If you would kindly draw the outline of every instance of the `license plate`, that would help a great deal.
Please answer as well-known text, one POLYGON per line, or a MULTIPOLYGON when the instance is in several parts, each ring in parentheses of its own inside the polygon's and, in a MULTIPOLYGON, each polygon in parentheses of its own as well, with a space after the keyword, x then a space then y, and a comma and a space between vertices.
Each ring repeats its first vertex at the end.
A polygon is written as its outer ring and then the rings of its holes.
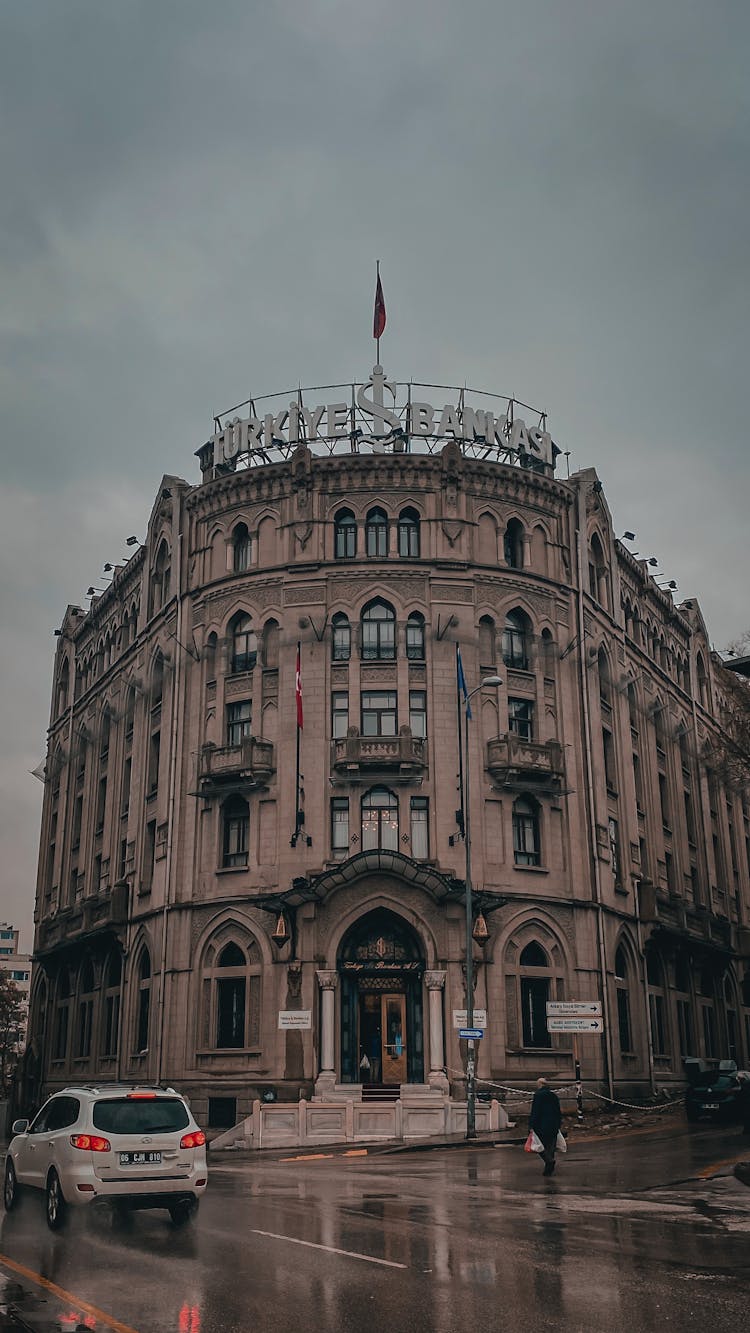
POLYGON ((160 1164, 162 1160, 162 1155, 160 1151, 133 1151, 131 1152, 120 1152, 119 1157, 120 1165, 129 1165, 160 1164))
POLYGON ((720 1108, 719 1103, 705 1103, 701 1105, 701 1110, 706 1111, 718 1111, 720 1108))

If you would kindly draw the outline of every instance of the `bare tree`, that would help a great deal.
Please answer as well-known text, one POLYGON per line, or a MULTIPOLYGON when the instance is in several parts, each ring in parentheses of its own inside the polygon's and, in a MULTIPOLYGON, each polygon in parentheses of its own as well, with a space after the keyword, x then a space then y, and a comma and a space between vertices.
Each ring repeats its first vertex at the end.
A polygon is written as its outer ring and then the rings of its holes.
MULTIPOLYGON (((720 664, 720 682, 723 698, 720 708, 721 736, 711 745, 707 760, 728 789, 738 791, 750 787, 750 680, 740 676, 720 664)), ((739 649, 743 643, 750 642, 750 632, 735 642, 739 649)))
POLYGON ((18 1059, 23 1017, 23 993, 7 972, 0 970, 0 1096, 5 1097, 9 1095, 15 1069, 18 1059))

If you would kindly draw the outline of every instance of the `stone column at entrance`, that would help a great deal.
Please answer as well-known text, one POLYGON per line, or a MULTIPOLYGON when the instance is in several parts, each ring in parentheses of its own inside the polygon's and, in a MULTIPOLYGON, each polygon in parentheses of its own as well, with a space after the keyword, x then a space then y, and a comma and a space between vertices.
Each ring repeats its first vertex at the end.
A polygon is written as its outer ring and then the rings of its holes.
POLYGON ((427 971, 425 975, 425 981, 429 994, 429 1085, 436 1090, 447 1094, 450 1089, 444 1066, 443 995, 446 973, 442 971, 427 971))
POLYGON ((315 1095, 324 1098, 326 1094, 334 1091, 336 1082, 335 1069, 335 992, 338 981, 338 974, 334 971, 317 971, 316 975, 322 993, 320 1051, 320 1069, 315 1085, 315 1095))

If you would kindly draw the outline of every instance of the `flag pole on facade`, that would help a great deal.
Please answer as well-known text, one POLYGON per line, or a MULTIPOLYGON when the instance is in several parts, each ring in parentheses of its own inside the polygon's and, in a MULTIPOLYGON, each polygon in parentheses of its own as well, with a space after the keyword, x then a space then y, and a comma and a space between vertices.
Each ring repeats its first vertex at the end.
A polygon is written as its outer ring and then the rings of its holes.
POLYGON ((456 643, 456 681, 457 687, 456 700, 459 770, 458 775, 459 807, 456 811, 456 823, 461 837, 465 836, 464 772, 463 767, 463 735, 461 701, 461 682, 463 675, 463 670, 461 660, 460 647, 456 643))
POLYGON ((301 643, 297 642, 295 684, 296 727, 296 768, 295 829, 290 842, 291 846, 295 847, 304 824, 304 812, 301 808, 300 744, 303 727, 303 709, 301 671, 301 643))
POLYGON ((385 304, 379 269, 379 259, 376 263, 376 285, 373 328, 373 336, 376 341, 376 364, 380 364, 379 342, 386 325, 386 313, 385 304))

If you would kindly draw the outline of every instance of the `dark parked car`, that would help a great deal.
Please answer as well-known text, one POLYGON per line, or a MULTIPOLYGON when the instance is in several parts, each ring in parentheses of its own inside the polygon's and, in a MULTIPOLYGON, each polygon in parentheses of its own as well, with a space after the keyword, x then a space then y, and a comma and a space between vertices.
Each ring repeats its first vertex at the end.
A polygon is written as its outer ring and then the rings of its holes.
POLYGON ((738 1070, 735 1062, 730 1060, 710 1061, 687 1058, 684 1062, 688 1086, 685 1097, 687 1119, 694 1122, 702 1120, 729 1122, 739 1122, 743 1119, 742 1102, 743 1083, 750 1080, 750 1071, 738 1070))

